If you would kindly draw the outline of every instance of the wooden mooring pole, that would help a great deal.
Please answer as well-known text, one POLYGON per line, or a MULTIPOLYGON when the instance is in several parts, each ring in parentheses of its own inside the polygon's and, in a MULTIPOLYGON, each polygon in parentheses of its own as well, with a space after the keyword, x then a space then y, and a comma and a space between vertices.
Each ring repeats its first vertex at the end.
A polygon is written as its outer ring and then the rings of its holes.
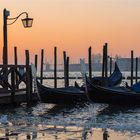
POLYGON ((91 45, 88 50, 88 59, 89 71, 89 77, 91 80, 92 76, 92 68, 91 55, 91 45))
POLYGON ((11 90, 11 102, 14 103, 15 91, 15 71, 14 67, 12 68, 11 69, 11 85, 12 89, 11 90))
POLYGON ((57 47, 54 47, 54 88, 57 88, 57 47))
POLYGON ((30 81, 31 83, 31 79, 30 75, 31 77, 30 72, 29 59, 29 50, 25 50, 26 60, 26 95, 27 105, 30 105, 31 95, 31 84, 30 81))
POLYGON ((112 57, 110 57, 110 76, 112 73, 112 57))
POLYGON ((102 63, 102 78, 104 78, 105 65, 105 47, 103 45, 103 50, 102 63))
POLYGON ((104 67, 105 71, 105 77, 108 77, 108 44, 106 42, 104 47, 106 48, 104 49, 105 53, 104 51, 105 59, 104 57, 105 61, 104 59, 105 63, 104 61, 105 65, 104 63, 105 69, 104 67))
POLYGON ((40 76, 40 82, 42 85, 43 81, 43 69, 44 57, 44 49, 41 49, 41 63, 40 76))
POLYGON ((17 67, 17 47, 15 45, 14 50, 14 62, 17 67))
POLYGON ((133 84, 133 63, 134 65, 133 60, 134 62, 133 50, 131 50, 131 87, 133 84))
POLYGON ((38 55, 36 53, 35 58, 35 62, 34 62, 36 70, 37 72, 37 65, 38 59, 38 55))
POLYGON ((67 52, 63 51, 63 55, 64 67, 64 84, 66 88, 67 86, 67 65, 66 67, 67 60, 66 53, 67 52))
MULTIPOLYGON (((14 63, 16 67, 18 64, 17 49, 16 45, 14 48, 14 63)), ((18 81, 18 76, 16 75, 15 79, 16 77, 16 84, 18 81)), ((17 85, 17 90, 19 88, 17 85)))
POLYGON ((136 65, 135 70, 135 74, 136 78, 135 76, 136 80, 135 78, 135 83, 139 82, 138 81, 138 57, 136 57, 136 65))
POLYGON ((105 128, 105 131, 103 133, 103 140, 108 140, 109 136, 108 132, 105 128))
POLYGON ((69 57, 67 57, 66 64, 66 79, 67 83, 66 81, 67 84, 67 88, 69 85, 69 57))

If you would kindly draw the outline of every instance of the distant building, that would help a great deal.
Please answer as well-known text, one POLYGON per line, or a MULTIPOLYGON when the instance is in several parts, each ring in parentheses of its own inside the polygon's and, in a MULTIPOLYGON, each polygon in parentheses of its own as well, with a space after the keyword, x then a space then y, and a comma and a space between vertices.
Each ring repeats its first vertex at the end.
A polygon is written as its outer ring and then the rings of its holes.
POLYGON ((131 67, 131 59, 129 58, 118 58, 117 61, 116 61, 121 71, 130 71, 131 67))
POLYGON ((50 71, 51 70, 50 65, 48 62, 45 64, 45 71, 50 71))
MULTIPOLYGON (((118 58, 116 61, 121 71, 130 71, 131 69, 131 58, 118 58)), ((140 70, 140 58, 138 58, 138 70, 140 70)), ((136 59, 134 59, 133 67, 135 71, 136 63, 136 59)))
MULTIPOLYGON (((131 58, 126 58, 118 57, 115 59, 121 71, 130 71, 131 69, 131 58)), ((92 58, 92 70, 95 71, 101 71, 102 69, 102 57, 99 53, 98 55, 93 55, 92 58)), ((77 64, 69 64, 69 71, 81 71, 81 67, 79 63, 75 63, 77 64)), ((45 71, 53 71, 54 67, 53 69, 54 66, 48 63, 45 66, 45 71)), ((57 67, 57 71, 63 71, 63 65, 61 64, 60 63, 57 67)), ((140 58, 138 58, 138 69, 140 72, 140 58)), ((110 67, 109 59, 108 60, 108 72, 110 67)), ((133 66, 135 71, 135 64, 136 66, 135 60, 134 58, 134 64, 133 66)), ((114 61, 113 59, 112 70, 114 69, 114 61)), ((88 65, 86 62, 85 66, 86 64, 86 68, 88 72, 88 65)))
MULTIPOLYGON (((69 71, 73 72, 74 71, 81 71, 81 65, 79 64, 69 64, 69 71)), ((95 63, 93 64, 92 65, 92 70, 95 71, 101 71, 102 65, 101 63, 95 63)), ((53 66, 50 64, 46 64, 45 67, 45 71, 53 71, 53 66)), ((61 66, 62 67, 58 66, 57 71, 63 71, 63 67, 61 66)), ((85 65, 88 72, 88 64, 86 63, 85 65)))

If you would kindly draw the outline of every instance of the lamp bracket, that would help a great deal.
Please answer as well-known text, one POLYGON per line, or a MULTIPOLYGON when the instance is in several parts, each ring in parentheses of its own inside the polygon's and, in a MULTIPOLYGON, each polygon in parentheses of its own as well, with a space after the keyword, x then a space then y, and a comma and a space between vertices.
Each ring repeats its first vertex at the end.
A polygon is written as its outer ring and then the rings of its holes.
POLYGON ((10 25, 14 24, 21 15, 26 14, 27 19, 28 17, 28 13, 26 12, 22 12, 22 13, 17 16, 18 17, 11 18, 7 18, 7 20, 15 20, 11 23, 10 23, 6 25, 10 25))

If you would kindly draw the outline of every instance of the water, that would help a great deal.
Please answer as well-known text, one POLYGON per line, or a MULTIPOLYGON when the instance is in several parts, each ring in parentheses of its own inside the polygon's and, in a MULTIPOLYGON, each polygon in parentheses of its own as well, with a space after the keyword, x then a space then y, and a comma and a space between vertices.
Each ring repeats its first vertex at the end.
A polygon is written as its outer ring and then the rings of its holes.
POLYGON ((104 104, 88 104, 90 103, 80 105, 72 106, 62 106, 50 104, 45 104, 41 103, 36 105, 28 108, 24 105, 17 108, 6 108, 1 111, 0 116, 1 114, 0 123, 1 123, 0 128, 0 136, 4 138, 7 131, 11 136, 8 137, 17 137, 11 134, 18 134, 18 138, 19 140, 26 139, 28 135, 31 135, 31 140, 33 136, 35 140, 43 138, 44 139, 50 137, 50 139, 58 139, 55 137, 59 137, 59 139, 63 139, 63 135, 67 139, 83 139, 81 138, 90 139, 95 138, 95 136, 98 132, 100 137, 96 140, 102 139, 103 130, 107 129, 109 133, 111 140, 111 136, 113 137, 112 140, 120 136, 125 138, 128 136, 130 140, 131 138, 135 140, 139 138, 140 130, 140 107, 136 107, 128 108, 127 107, 123 108, 116 106, 111 106, 104 104), (116 133, 116 137, 114 136, 116 133))
MULTIPOLYGON (((107 130, 109 135, 108 140, 140 140, 140 106, 131 107, 127 107, 113 106, 106 104, 97 104, 91 103, 79 104, 71 106, 67 105, 57 105, 40 103, 27 108, 25 104, 15 108, 11 107, 0 107, 0 139, 4 138, 8 140, 24 140, 28 139, 41 140, 57 140, 55 139, 64 140, 94 140, 92 139, 99 140, 103 140, 103 133, 107 130)), ((52 85, 53 80, 44 81, 44 84, 48 84, 52 85)), ((59 82, 60 86, 62 86, 63 82, 61 79, 59 82)), ((69 83, 73 84, 73 80, 69 83)), ((78 82, 81 83, 80 79, 78 82)))

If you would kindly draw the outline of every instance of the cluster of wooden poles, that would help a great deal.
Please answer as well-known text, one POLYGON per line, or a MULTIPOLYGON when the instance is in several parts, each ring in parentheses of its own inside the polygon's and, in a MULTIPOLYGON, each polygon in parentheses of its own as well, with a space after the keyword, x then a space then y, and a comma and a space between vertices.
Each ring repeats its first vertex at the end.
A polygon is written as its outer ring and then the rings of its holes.
MULTIPOLYGON (((131 50, 131 66, 130 73, 130 77, 126 77, 129 79, 130 79, 130 84, 131 86, 134 84, 134 80, 135 78, 135 83, 139 82, 138 81, 138 58, 137 56, 134 60, 134 54, 133 50, 131 50), (134 66, 134 62, 135 60, 135 69, 134 66), (135 70, 135 77, 134 74, 134 68, 135 70)), ((110 76, 112 72, 112 56, 111 58, 108 54, 108 45, 106 42, 105 45, 103 47, 103 53, 102 68, 102 77, 108 77, 108 58, 110 58, 110 65, 109 63, 110 67, 110 76)))
MULTIPOLYGON (((112 73, 113 58, 108 55, 108 45, 106 42, 103 46, 103 50, 102 65, 102 77, 108 77, 108 72, 110 76, 112 73), (109 59, 109 64, 108 62, 109 59)), ((135 83, 139 82, 138 81, 138 58, 137 56, 134 60, 134 54, 133 50, 131 50, 131 61, 130 78, 128 75, 128 79, 130 79, 130 84, 131 86, 134 84, 134 80, 135 78, 135 83), (134 66, 134 62, 135 60, 135 68, 134 66), (134 74, 134 69, 135 71, 135 77, 134 74)), ((66 56, 66 52, 64 50, 63 54, 64 64, 64 77, 65 87, 69 86, 69 58, 70 57, 66 56)), ((88 69, 89 77, 91 80, 92 76, 92 48, 91 45, 88 49, 88 69)), ((56 89, 57 85, 57 47, 55 47, 54 50, 54 86, 56 89)), ((41 61, 41 79, 43 79, 43 51, 42 49, 41 58, 42 58, 41 61)), ((117 59, 116 60, 117 62, 117 59)))
MULTIPOLYGON (((102 64, 102 77, 108 77, 108 68, 109 68, 109 73, 111 76, 112 70, 112 60, 113 58, 108 55, 108 45, 106 42, 103 47, 103 51, 102 64), (108 65, 108 60, 110 61, 109 65, 108 65), (107 67, 109 66, 110 66, 111 67, 107 67)), ((138 81, 138 57, 136 57, 135 61, 135 78, 134 75, 134 54, 132 49, 131 54, 131 76, 130 74, 131 85, 133 85, 134 77, 136 84, 138 81)), ((64 79, 65 87, 68 87, 69 85, 69 56, 67 56, 66 51, 63 51, 63 55, 64 69, 64 79)), ((57 88, 57 47, 54 47, 54 87, 57 88)), ((89 78, 92 78, 92 50, 91 45, 88 49, 88 68, 89 78)), ((43 83, 43 72, 44 56, 44 49, 41 49, 41 59, 40 76, 40 82, 43 83)), ((15 65, 17 65, 17 49, 15 46, 14 50, 15 58, 15 65)), ((29 52, 30 51, 26 50, 26 62, 28 65, 29 61, 29 52)), ((35 58, 35 66, 37 70, 38 55, 36 53, 35 58)))

